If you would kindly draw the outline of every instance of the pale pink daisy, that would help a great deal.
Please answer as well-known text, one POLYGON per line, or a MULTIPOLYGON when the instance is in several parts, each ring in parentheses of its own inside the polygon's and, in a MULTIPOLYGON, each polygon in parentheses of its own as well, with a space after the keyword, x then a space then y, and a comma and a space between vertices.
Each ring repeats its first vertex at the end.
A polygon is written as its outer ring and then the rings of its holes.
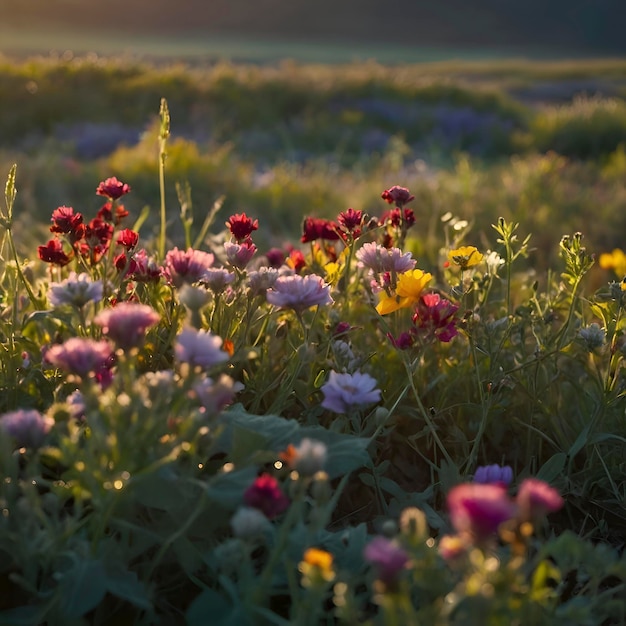
POLYGON ((177 247, 167 252, 163 270, 163 274, 170 283, 179 288, 184 283, 193 283, 198 281, 203 275, 205 271, 213 265, 214 259, 214 255, 206 252, 190 248, 186 251, 179 250, 177 247))
POLYGON ((45 360, 52 365, 67 372, 82 376, 105 368, 112 355, 112 348, 108 342, 95 340, 87 338, 74 337, 61 344, 56 344, 50 347, 45 353, 45 360))
POLYGON ((94 322, 102 327, 104 333, 110 337, 120 348, 126 349, 138 346, 142 343, 147 329, 159 322, 161 316, 153 309, 147 305, 129 302, 122 302, 111 308, 104 309, 94 318, 94 322))
POLYGON ((273 287, 267 291, 266 298, 269 303, 282 308, 291 308, 297 312, 301 312, 315 305, 328 305, 334 303, 330 293, 330 286, 319 276, 313 274, 304 276, 294 275, 279 277, 274 283, 273 287))
POLYGON ((178 361, 184 363, 205 368, 209 368, 213 366, 228 360, 229 356, 226 352, 221 349, 223 342, 222 338, 205 330, 197 330, 190 328, 186 328, 181 331, 177 337, 175 345, 175 356, 178 361))

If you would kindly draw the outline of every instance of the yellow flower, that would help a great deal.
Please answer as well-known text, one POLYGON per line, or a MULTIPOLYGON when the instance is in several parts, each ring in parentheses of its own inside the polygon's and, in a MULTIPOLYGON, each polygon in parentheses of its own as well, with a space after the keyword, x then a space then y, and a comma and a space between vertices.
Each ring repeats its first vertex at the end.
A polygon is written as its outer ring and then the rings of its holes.
POLYGON ((430 273, 426 273, 419 269, 415 269, 404 273, 399 276, 395 295, 389 296, 384 290, 380 294, 380 300, 376 308, 377 312, 381 315, 385 315, 401 308, 407 308, 417 303, 423 290, 433 277, 430 273))
POLYGON ((333 566, 333 556, 329 552, 316 548, 310 548, 305 551, 302 560, 299 565, 299 570, 303 575, 302 584, 306 587, 316 584, 333 581, 335 577, 335 572, 333 566))
POLYGON ((599 266, 604 269, 613 269, 620 278, 626 276, 626 254, 620 249, 615 249, 610 253, 604 253, 599 256, 599 266))
POLYGON ((463 246, 459 248, 449 251, 448 256, 450 261, 461 267, 462 270, 475 266, 483 260, 483 254, 479 252, 477 248, 473 246, 463 246))

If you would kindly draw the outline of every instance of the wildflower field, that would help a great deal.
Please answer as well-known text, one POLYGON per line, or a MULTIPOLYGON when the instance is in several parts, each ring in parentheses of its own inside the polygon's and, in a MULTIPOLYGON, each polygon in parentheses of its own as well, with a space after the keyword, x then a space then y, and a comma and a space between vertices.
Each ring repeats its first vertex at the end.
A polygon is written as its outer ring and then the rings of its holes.
POLYGON ((300 67, 288 64, 275 67, 147 67, 119 61, 35 59, 0 63, 0 161, 6 181, 0 212, 0 625, 421 625, 626 625, 626 322, 625 191, 626 63, 543 65, 482 66, 460 68, 300 67), (549 84, 572 90, 572 81, 603 89, 606 95, 529 104, 549 84))

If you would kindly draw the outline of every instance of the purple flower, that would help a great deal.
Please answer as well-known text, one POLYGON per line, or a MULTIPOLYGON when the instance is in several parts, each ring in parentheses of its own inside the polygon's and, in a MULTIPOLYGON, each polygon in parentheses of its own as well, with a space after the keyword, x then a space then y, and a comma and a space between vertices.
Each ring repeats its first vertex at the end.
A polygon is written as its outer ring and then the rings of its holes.
POLYGON ((512 482, 513 476, 513 472, 511 466, 501 466, 496 464, 485 466, 480 466, 476 468, 473 481, 480 484, 500 483, 507 486, 512 482))
POLYGON ((231 283, 235 280, 235 276, 234 272, 230 272, 224 268, 210 268, 205 270, 200 278, 200 282, 216 294, 223 292, 227 285, 231 283))
POLYGON ((416 305, 415 312, 412 319, 417 330, 434 335, 440 342, 448 342, 459 333, 456 328, 457 319, 453 318, 459 307, 455 304, 435 293, 429 293, 421 296, 416 305))
POLYGON ((245 504, 259 510, 264 513, 267 518, 271 519, 283 513, 289 506, 289 499, 282 491, 276 479, 271 474, 263 474, 256 478, 254 482, 244 493, 244 500, 245 504))
POLYGON ((214 255, 203 251, 191 249, 184 251, 174 248, 166 253, 165 265, 163 269, 163 273, 167 280, 176 287, 180 287, 184 283, 192 283, 196 282, 202 278, 205 271, 212 266, 214 259, 214 255))
POLYGON ((176 345, 174 346, 176 359, 180 362, 187 363, 194 366, 199 366, 205 368, 209 368, 224 361, 228 360, 229 355, 221 349, 223 341, 219 336, 213 334, 209 331, 188 328, 181 331, 177 337, 176 345))
POLYGON ((236 393, 244 389, 244 385, 240 382, 238 382, 227 375, 223 374, 215 381, 208 377, 195 384, 193 389, 202 405, 210 415, 216 415, 233 402, 236 393))
POLYGON ((279 272, 276 268, 262 266, 256 271, 250 271, 247 276, 250 292, 252 296, 260 295, 264 295, 269 288, 271 288, 279 277, 279 272))
POLYGON ((232 242, 224 242, 224 249, 228 262, 234 267, 240 269, 244 269, 248 264, 258 249, 255 244, 250 241, 243 241, 238 243, 232 242))
POLYGON ((54 283, 50 285, 48 293, 48 299, 53 306, 60 306, 66 304, 81 308, 90 301, 97 302, 101 301, 103 296, 103 284, 101 280, 94 281, 87 273, 77 274, 71 271, 68 278, 58 283, 54 283))
POLYGON ((374 242, 370 242, 364 244, 356 253, 356 257, 359 262, 359 267, 364 267, 369 269, 376 274, 387 272, 403 273, 415 268, 416 262, 410 252, 404 253, 398 248, 386 248, 374 242))
POLYGON ((267 291, 266 298, 269 303, 279 307, 293 309, 297 312, 301 312, 315 305, 328 305, 333 303, 330 293, 330 286, 319 276, 313 274, 304 276, 296 275, 282 276, 277 279, 271 289, 267 291))
POLYGON ((102 327, 104 333, 110 337, 121 349, 127 349, 138 346, 143 341, 147 329, 159 322, 161 316, 153 309, 147 305, 129 302, 122 302, 112 308, 104 309, 94 318, 94 322, 102 327))
POLYGON ((380 400, 381 391, 376 388, 377 381, 367 374, 356 372, 352 374, 331 371, 328 380, 321 388, 324 395, 324 399, 321 406, 337 413, 345 413, 351 409, 365 406, 380 400))
POLYGON ((399 576, 405 569, 409 561, 408 555, 404 549, 391 540, 381 536, 377 536, 364 548, 364 558, 375 567, 378 579, 387 586, 392 586, 396 583, 399 576))
POLYGON ((112 353, 112 349, 109 343, 105 341, 98 341, 86 338, 72 337, 64 343, 51 346, 45 353, 45 360, 55 367, 80 376, 106 368, 112 353))
POLYGON ((516 501, 520 511, 521 518, 525 521, 537 520, 549 513, 554 512, 562 508, 564 504, 564 500, 557 491, 544 481, 534 478, 527 478, 521 484, 517 494, 516 501))
POLYGON ((495 535, 500 525, 514 516, 517 509, 514 503, 509 499, 505 487, 498 484, 485 484, 467 483, 455 486, 448 494, 447 502, 451 523, 458 533, 469 536, 477 542, 481 542, 495 535))
POLYGON ((51 429, 54 424, 54 420, 50 416, 45 416, 35 410, 20 409, 0 416, 0 430, 15 440, 18 447, 29 447, 38 448, 43 442, 47 434, 51 429))

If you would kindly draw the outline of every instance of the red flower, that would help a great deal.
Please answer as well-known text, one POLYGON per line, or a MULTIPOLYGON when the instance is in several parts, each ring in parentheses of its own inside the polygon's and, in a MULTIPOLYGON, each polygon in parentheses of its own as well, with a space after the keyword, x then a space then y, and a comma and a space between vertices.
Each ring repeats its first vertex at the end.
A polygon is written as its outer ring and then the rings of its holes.
POLYGON ((363 218, 363 211, 349 208, 344 212, 340 213, 338 217, 338 223, 348 232, 352 234, 355 239, 361 234, 361 229, 363 218))
POLYGON ((289 506, 289 500, 286 495, 282 492, 277 480, 269 474, 263 474, 258 476, 252 485, 244 492, 244 500, 247 505, 260 510, 270 519, 276 517, 285 511, 289 506))
POLYGON ((120 232, 117 240, 117 244, 122 246, 129 250, 133 249, 138 243, 139 234, 131 229, 125 229, 120 232))
POLYGON ((99 184, 96 190, 96 194, 107 197, 111 200, 116 200, 131 191, 131 189, 129 185, 120 181, 115 177, 110 177, 99 184))
POLYGON ((414 197, 407 188, 396 186, 394 186, 382 192, 381 197, 390 204, 394 204, 400 208, 412 201, 414 197))
POLYGON ((411 227, 415 222, 415 216, 412 209, 404 209, 397 208, 384 212, 380 220, 383 224, 388 222, 395 227, 400 227, 403 220, 406 228, 411 227))
POLYGON ((296 274, 299 274, 306 265, 306 261, 304 256, 302 252, 294 248, 291 250, 287 259, 287 265, 293 269, 296 274))
POLYGON ((431 332, 439 341, 448 342, 459 333, 456 328, 457 319, 453 318, 459 307, 455 304, 435 293, 429 293, 421 296, 416 306, 412 321, 419 331, 431 332))
POLYGON ((325 219, 308 217, 304 219, 303 228, 303 234, 300 242, 305 243, 317 240, 317 239, 332 240, 339 240, 338 225, 331 221, 325 219))
POLYGON ((72 241, 79 239, 84 235, 83 217, 81 213, 76 213, 72 207, 62 206, 53 211, 51 219, 52 225, 49 230, 54 233, 69 234, 72 241))
POLYGON ((258 220, 253 220, 244 213, 240 214, 233 214, 225 224, 230 230, 231 233, 236 240, 240 242, 248 238, 252 233, 254 231, 258 229, 258 220))
POLYGON ((71 261, 71 257, 64 253, 62 243, 57 239, 52 239, 44 246, 38 246, 38 255, 41 260, 48 263, 52 263, 61 267, 66 265, 71 261))
POLYGON ((127 217, 129 213, 122 204, 116 204, 114 208, 114 214, 113 211, 113 206, 112 202, 106 202, 99 210, 96 215, 96 217, 108 222, 112 222, 116 225, 120 224, 123 218, 127 217))

